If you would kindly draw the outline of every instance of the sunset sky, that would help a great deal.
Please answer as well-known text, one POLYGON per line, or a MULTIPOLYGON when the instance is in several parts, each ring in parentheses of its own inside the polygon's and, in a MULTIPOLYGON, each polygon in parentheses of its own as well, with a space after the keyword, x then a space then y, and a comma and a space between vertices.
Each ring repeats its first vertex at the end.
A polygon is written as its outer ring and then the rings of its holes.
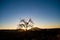
POLYGON ((36 26, 40 28, 60 28, 60 12, 59 14, 60 8, 60 2, 59 4, 60 1, 58 0, 0 0, 0 29, 15 29, 19 23, 20 19, 18 18, 27 18, 25 17, 29 18, 33 18, 32 19, 35 24, 33 25, 36 26))

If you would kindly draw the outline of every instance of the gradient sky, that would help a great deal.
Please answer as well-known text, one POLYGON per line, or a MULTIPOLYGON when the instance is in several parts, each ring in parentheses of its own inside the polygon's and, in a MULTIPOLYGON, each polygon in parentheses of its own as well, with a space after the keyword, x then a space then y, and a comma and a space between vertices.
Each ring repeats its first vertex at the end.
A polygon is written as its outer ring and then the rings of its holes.
POLYGON ((59 14, 60 8, 60 2, 59 4, 60 1, 58 0, 0 0, 0 28, 3 28, 1 29, 6 28, 16 28, 19 23, 19 18, 26 18, 26 17, 30 18, 31 17, 35 24, 35 26, 41 27, 44 28, 44 27, 49 28, 56 28, 54 27, 59 28, 60 28, 60 12, 59 14))

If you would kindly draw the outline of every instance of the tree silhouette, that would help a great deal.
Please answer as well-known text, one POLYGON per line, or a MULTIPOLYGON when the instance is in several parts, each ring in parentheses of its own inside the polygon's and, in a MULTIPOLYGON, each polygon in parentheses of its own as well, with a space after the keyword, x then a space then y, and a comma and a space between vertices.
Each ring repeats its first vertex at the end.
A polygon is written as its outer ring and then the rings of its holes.
POLYGON ((20 22, 21 24, 18 25, 18 29, 22 28, 22 27, 26 28, 26 31, 28 27, 33 27, 32 23, 33 25, 33 20, 32 22, 31 18, 27 21, 26 22, 23 18, 20 22), (21 23, 22 22, 24 23, 21 23))

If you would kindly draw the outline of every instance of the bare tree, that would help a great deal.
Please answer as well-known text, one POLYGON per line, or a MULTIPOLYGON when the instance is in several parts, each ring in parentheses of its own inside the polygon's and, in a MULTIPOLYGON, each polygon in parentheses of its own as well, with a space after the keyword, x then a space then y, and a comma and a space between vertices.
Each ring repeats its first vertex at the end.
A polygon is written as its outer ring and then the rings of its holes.
POLYGON ((28 21, 28 22, 23 19, 19 22, 23 22, 25 24, 20 24, 19 23, 18 28, 22 27, 20 28, 25 27, 27 31, 28 26, 29 27, 33 27, 32 23, 33 25, 33 20, 32 22, 31 17, 28 21), (29 24, 30 23, 32 24, 29 24))

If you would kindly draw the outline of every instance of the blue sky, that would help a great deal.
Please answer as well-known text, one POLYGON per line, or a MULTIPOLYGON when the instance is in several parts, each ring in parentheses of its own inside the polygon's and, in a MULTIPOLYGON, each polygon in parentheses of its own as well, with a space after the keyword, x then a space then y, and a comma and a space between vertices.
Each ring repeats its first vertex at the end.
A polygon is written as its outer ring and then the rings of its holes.
POLYGON ((59 19, 60 21, 60 12, 59 14, 60 8, 60 4, 59 6, 60 2, 59 4, 60 1, 58 0, 0 0, 0 28, 12 28, 16 27, 19 22, 19 18, 24 18, 28 17, 29 18, 30 17, 34 20, 35 24, 40 26, 41 25, 59 25, 60 23, 59 19))

